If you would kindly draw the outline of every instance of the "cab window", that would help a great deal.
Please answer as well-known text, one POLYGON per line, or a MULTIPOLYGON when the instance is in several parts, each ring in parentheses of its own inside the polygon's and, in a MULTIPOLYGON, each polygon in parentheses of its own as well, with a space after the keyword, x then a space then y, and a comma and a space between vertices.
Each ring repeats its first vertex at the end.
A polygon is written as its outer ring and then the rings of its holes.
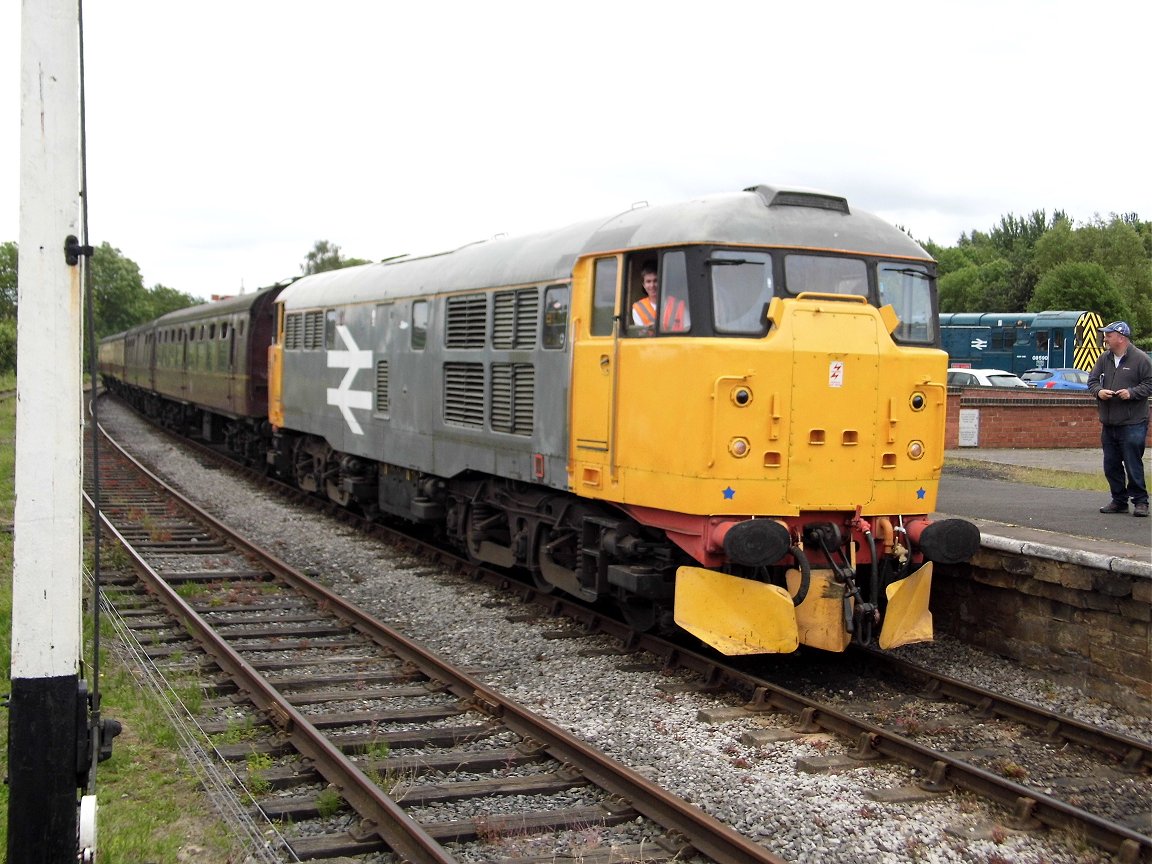
POLYGON ((825 256, 790 254, 785 257, 785 286, 790 294, 795 295, 805 292, 868 296, 867 269, 862 259, 825 256))
POLYGON ((659 331, 665 333, 684 333, 690 331, 691 323, 689 305, 688 280, 685 256, 683 251, 667 252, 662 256, 660 270, 658 274, 660 288, 659 331))
POLYGON ((613 328, 613 320, 617 285, 618 263, 616 257, 595 260, 593 310, 591 328, 591 335, 611 335, 613 328))
POLYGON ((766 309, 773 296, 772 260, 770 254, 735 250, 715 250, 707 261, 709 272, 716 332, 728 334, 760 334, 764 331, 766 309))
POLYGON ((933 279, 926 267, 905 262, 890 262, 880 261, 877 269, 879 306, 892 305, 900 322, 892 337, 899 343, 935 344, 937 336, 933 303, 933 279))
POLYGON ((685 251, 668 251, 657 257, 650 255, 635 256, 630 260, 625 320, 628 334, 646 337, 655 333, 668 334, 682 334, 690 331, 691 321, 689 302, 688 271, 685 251))

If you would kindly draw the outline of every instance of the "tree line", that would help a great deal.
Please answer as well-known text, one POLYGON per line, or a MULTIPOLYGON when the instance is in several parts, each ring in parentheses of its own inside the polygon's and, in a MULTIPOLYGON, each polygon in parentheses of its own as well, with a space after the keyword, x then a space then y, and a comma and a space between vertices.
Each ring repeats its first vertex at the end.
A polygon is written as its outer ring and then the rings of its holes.
MULTIPOLYGON (((1022 218, 1008 213, 988 232, 963 233, 954 246, 942 246, 931 241, 922 244, 938 262, 940 305, 941 312, 1035 312, 1049 310, 1081 310, 1098 312, 1106 320, 1128 320, 1136 342, 1146 349, 1152 349, 1152 222, 1141 221, 1135 212, 1077 224, 1060 210, 1049 216, 1042 209, 1022 218)), ((93 295, 93 322, 97 340, 173 311, 203 302, 198 298, 160 284, 145 289, 138 264, 105 241, 90 260, 93 295)), ((18 248, 15 242, 0 243, 0 372, 15 370, 18 248)), ((300 271, 306 275, 370 262, 365 259, 343 256, 339 245, 320 239, 305 256, 300 271)))
MULTIPOLYGON (((202 303, 202 299, 160 284, 145 288, 139 266, 119 249, 106 242, 100 245, 89 260, 92 295, 93 328, 97 340, 177 310, 202 303)), ((18 245, 11 241, 0 243, 0 372, 10 372, 16 369, 17 314, 18 310, 18 245)), ((304 275, 368 262, 363 259, 343 257, 339 246, 326 241, 318 241, 305 257, 301 270, 304 275)))
MULTIPOLYGON (((116 248, 105 242, 95 249, 95 254, 89 259, 90 275, 93 287, 92 309, 94 330, 98 339, 175 310, 201 303, 200 299, 160 284, 145 289, 138 265, 116 248)), ((16 323, 18 308, 18 248, 15 242, 0 243, 0 372, 10 372, 16 369, 16 323)))
POLYGON ((1152 347, 1152 222, 1141 221, 1136 213, 1098 217, 1079 225, 1059 210, 1050 217, 1042 209, 1022 218, 1009 214, 987 233, 976 231, 961 236, 956 246, 944 247, 929 242, 924 246, 938 261, 940 307, 942 312, 1036 312, 1050 310, 1081 310, 1098 312, 1106 321, 1128 320, 1135 340, 1147 349, 1152 347))

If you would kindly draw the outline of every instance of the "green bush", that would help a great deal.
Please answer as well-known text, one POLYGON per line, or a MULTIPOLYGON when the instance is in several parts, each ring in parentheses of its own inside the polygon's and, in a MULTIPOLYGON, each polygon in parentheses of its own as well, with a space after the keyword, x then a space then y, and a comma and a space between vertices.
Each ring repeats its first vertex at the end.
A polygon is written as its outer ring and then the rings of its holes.
POLYGON ((15 318, 0 318, 0 373, 16 372, 17 356, 17 326, 15 318))

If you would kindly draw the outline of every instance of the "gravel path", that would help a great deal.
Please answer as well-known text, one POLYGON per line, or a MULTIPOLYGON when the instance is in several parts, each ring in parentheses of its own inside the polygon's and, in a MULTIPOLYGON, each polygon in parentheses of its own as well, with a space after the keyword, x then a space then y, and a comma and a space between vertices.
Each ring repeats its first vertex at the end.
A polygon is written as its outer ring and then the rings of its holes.
MULTIPOLYGON (((100 421, 133 445, 142 459, 214 514, 298 568, 315 575, 392 626, 476 672, 481 679, 636 769, 793 862, 892 862, 987 862, 991 864, 1076 864, 1108 860, 1102 853, 1053 834, 980 831, 1002 817, 964 793, 952 793, 925 804, 877 803, 865 791, 910 783, 906 769, 882 764, 838 774, 803 773, 796 768, 797 759, 848 752, 848 745, 824 734, 762 747, 741 744, 742 734, 758 727, 753 716, 713 726, 697 720, 699 711, 717 708, 718 700, 698 693, 671 693, 658 688, 675 680, 659 673, 622 670, 620 657, 586 654, 593 646, 612 647, 603 637, 552 640, 537 623, 509 620, 510 611, 525 611, 487 588, 447 575, 323 517, 302 512, 179 451, 123 409, 104 400, 100 421)), ((947 641, 905 649, 910 657, 959 678, 987 682, 1020 698, 1146 739, 1152 737, 1152 720, 1128 716, 995 657, 947 641)))

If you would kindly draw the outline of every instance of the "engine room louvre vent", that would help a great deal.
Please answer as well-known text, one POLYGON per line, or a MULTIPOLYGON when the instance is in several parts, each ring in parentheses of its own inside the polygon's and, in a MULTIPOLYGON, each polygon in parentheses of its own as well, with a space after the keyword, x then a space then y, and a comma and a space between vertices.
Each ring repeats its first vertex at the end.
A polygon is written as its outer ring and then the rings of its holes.
POLYGON ((284 348, 287 350, 299 349, 302 347, 303 327, 303 317, 301 313, 294 313, 286 316, 284 334, 284 348))
POLYGON ((487 299, 485 294, 451 297, 446 300, 445 344, 447 348, 483 348, 485 344, 487 319, 487 299))
POLYGON ((379 360, 376 365, 376 376, 375 409, 376 413, 387 413, 389 410, 389 372, 387 360, 379 360))
POLYGON ((524 290, 500 292, 494 296, 493 348, 499 349, 529 349, 535 347, 537 338, 537 321, 539 310, 539 289, 533 288, 524 290))
POLYGON ((445 363, 443 368, 444 396, 444 419, 447 424, 478 428, 483 428, 484 416, 484 368, 482 363, 445 363))
POLYGON ((745 192, 756 192, 768 207, 781 206, 793 206, 814 208, 834 211, 850 214, 847 198, 814 191, 796 190, 779 190, 766 184, 745 188, 745 192))
POLYGON ((532 435, 534 420, 534 367, 529 364, 492 364, 491 428, 495 431, 528 436, 532 435))
POLYGON ((323 348, 324 330, 324 322, 322 310, 308 311, 304 317, 303 348, 307 350, 315 350, 323 348))

